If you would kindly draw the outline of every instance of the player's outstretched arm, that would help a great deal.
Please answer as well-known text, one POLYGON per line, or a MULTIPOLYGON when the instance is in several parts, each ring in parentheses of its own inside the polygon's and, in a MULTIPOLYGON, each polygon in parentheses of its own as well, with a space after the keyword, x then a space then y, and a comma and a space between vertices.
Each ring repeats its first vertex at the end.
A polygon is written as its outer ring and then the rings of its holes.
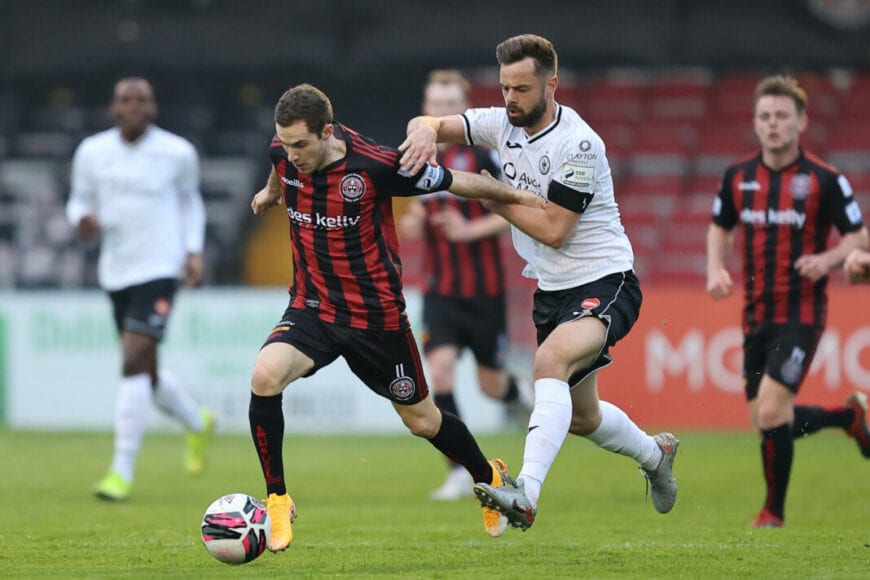
POLYGON ((546 199, 528 191, 514 189, 508 185, 495 179, 485 170, 478 174, 457 170, 451 170, 453 181, 447 191, 466 198, 491 200, 503 204, 517 204, 529 207, 542 209, 546 208, 548 203, 546 199))

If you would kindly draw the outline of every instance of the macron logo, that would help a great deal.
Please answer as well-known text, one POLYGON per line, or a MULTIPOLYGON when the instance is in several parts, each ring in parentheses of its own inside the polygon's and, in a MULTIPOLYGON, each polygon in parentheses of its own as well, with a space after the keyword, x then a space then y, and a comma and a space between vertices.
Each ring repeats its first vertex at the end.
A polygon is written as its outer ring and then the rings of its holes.
POLYGON ((298 188, 303 188, 304 184, 300 180, 296 178, 291 180, 283 176, 279 179, 285 184, 298 188))

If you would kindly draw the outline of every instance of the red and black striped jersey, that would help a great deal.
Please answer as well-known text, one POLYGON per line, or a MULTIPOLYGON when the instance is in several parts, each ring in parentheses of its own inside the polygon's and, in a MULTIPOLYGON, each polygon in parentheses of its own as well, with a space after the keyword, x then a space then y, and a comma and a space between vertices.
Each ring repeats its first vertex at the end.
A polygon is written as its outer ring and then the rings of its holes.
POLYGON ((747 331, 759 323, 825 325, 827 310, 827 276, 815 283, 799 275, 793 264, 800 256, 823 252, 827 249, 832 225, 842 234, 855 231, 863 226, 862 214, 846 178, 834 167, 801 149, 798 160, 777 172, 765 166, 760 155, 734 164, 726 170, 713 210, 713 223, 730 230, 739 223, 743 225, 745 293, 744 327, 747 331))
POLYGON ((271 141, 270 156, 278 177, 284 186, 285 200, 290 226, 290 238, 295 276, 289 290, 292 307, 316 309, 321 320, 338 325, 371 330, 398 330, 409 328, 402 291, 402 271, 392 209, 392 197, 418 195, 432 190, 415 189, 421 174, 410 177, 399 176, 399 155, 397 149, 383 146, 336 122, 334 135, 346 143, 346 154, 342 158, 311 174, 299 173, 289 160, 277 136, 271 141))
MULTIPOLYGON (((469 242, 452 242, 447 239, 442 228, 432 225, 426 218, 424 231, 426 241, 424 258, 425 292, 450 297, 494 297, 504 294, 504 269, 498 236, 492 236, 469 242)), ((447 168, 477 173, 484 169, 497 178, 501 172, 491 150, 465 145, 452 145, 438 154, 438 163, 447 168)), ((491 214, 478 200, 462 198, 447 192, 437 192, 421 197, 428 217, 449 208, 460 213, 468 220, 475 220, 491 214)))

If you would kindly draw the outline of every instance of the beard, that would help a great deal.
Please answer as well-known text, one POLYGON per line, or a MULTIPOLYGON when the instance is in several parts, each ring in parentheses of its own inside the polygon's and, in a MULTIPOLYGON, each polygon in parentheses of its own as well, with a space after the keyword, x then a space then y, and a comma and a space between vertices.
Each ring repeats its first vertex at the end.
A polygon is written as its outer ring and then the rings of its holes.
POLYGON ((531 110, 523 114, 513 117, 508 116, 509 121, 513 126, 520 127, 528 127, 534 125, 540 121, 546 111, 547 102, 545 98, 542 98, 531 110))

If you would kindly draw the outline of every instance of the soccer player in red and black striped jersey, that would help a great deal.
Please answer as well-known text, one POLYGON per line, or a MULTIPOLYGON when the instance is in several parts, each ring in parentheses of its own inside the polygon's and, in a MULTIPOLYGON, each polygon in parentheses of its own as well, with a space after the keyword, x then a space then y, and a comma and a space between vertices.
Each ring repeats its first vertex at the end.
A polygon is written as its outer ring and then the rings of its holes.
MULTIPOLYGON (((334 120, 329 97, 311 85, 301 84, 286 91, 275 107, 276 134, 270 150, 273 167, 267 185, 254 196, 251 206, 255 215, 284 202, 289 220, 294 269, 289 306, 267 339, 256 360, 251 382, 250 427, 266 484, 272 531, 268 547, 272 552, 284 550, 292 539, 292 516, 296 509, 286 489, 282 453, 284 428, 281 392, 293 381, 310 375, 342 356, 352 371, 374 392, 390 401, 413 435, 425 438, 447 457, 465 467, 475 481, 501 484, 508 471, 501 460, 487 461, 465 424, 456 416, 438 409, 429 395, 417 346, 406 317, 397 239, 392 213, 392 197, 415 195, 445 189, 458 194, 542 207, 547 204, 532 193, 515 190, 491 177, 428 165, 414 175, 400 175, 397 149, 381 146, 334 120)), ((491 535, 508 524, 495 510, 484 510, 484 523, 491 535)))
MULTIPOLYGON (((455 369, 462 350, 468 348, 474 354, 480 388, 489 397, 507 404, 507 410, 526 421, 531 410, 531 395, 505 367, 507 343, 507 320, 503 261, 499 237, 509 230, 509 223, 499 215, 488 210, 478 201, 441 191, 414 198, 401 219, 401 232, 409 239, 425 238, 423 316, 423 346, 430 372, 435 403, 439 408, 460 416, 454 393, 455 369)), ((468 108, 469 82, 456 70, 436 70, 429 74, 424 91, 423 114, 437 116, 460 114, 468 108)), ((500 173, 497 158, 492 150, 480 147, 454 144, 439 146, 438 163, 444 167, 477 173, 484 169, 497 178, 500 173)), ((429 495, 434 501, 449 501, 471 496, 473 483, 463 466, 452 464, 442 485, 429 495)))
POLYGON ((707 291, 716 301, 730 296, 734 284, 724 264, 738 224, 743 225, 745 300, 743 317, 745 390, 752 424, 762 437, 761 452, 767 489, 766 502, 754 522, 753 527, 783 527, 784 505, 793 456, 793 439, 827 427, 841 427, 857 441, 864 457, 870 457, 870 439, 866 419, 866 397, 861 393, 851 394, 844 407, 828 408, 793 404, 800 386, 807 373, 826 322, 828 273, 840 267, 851 250, 868 247, 868 233, 847 179, 837 169, 799 147, 800 134, 807 128, 806 95, 793 78, 775 75, 761 81, 755 91, 754 129, 761 145, 761 153, 727 168, 715 204, 707 241, 707 291), (833 248, 827 244, 832 225, 843 235, 833 248))

